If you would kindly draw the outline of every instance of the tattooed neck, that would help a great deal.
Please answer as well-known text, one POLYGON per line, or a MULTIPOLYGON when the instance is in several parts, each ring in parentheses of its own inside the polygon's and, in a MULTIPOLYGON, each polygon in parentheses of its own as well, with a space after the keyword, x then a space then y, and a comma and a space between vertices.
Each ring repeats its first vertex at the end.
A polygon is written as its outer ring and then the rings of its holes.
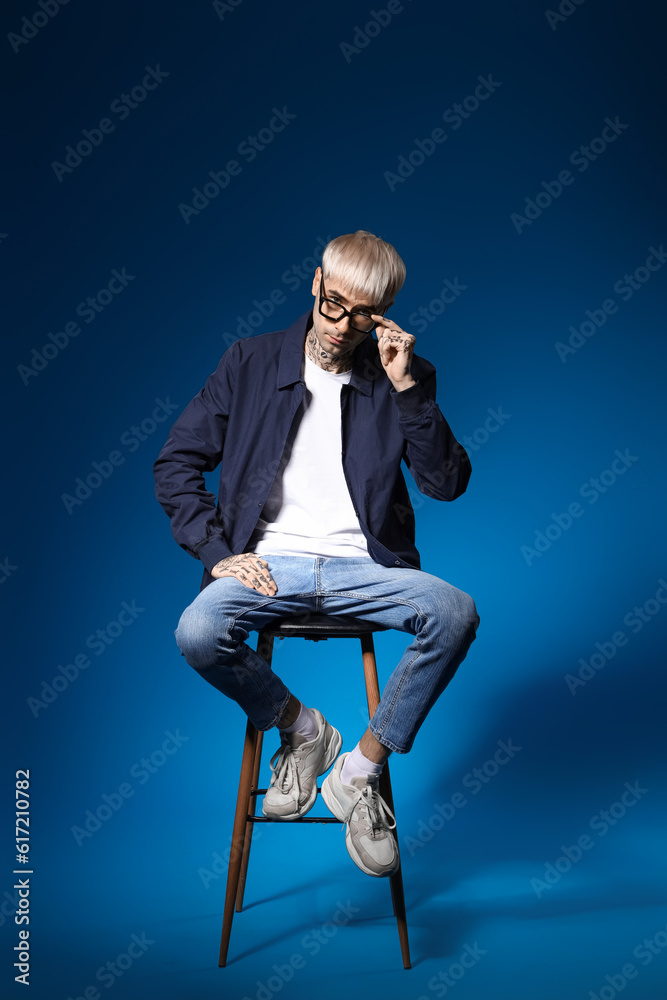
POLYGON ((352 353, 335 357, 332 354, 322 347, 315 334, 314 327, 311 327, 307 333, 305 345, 305 353, 310 360, 324 370, 335 373, 343 373, 352 370, 352 353))

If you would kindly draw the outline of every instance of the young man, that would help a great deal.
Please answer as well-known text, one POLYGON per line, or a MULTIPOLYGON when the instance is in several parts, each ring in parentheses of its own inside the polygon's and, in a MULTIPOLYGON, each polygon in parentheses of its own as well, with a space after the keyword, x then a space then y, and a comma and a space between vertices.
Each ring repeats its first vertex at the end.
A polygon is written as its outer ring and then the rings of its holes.
MULTIPOLYGON (((347 825, 346 844, 353 861, 370 876, 390 876, 400 865, 393 816, 378 792, 378 777, 391 751, 407 754, 422 723, 466 655, 480 623, 473 598, 436 576, 423 572, 415 543, 415 518, 400 465, 403 459, 422 494, 450 502, 465 492, 471 470, 468 454, 456 440, 436 402, 435 366, 414 353, 415 337, 384 315, 405 281, 405 266, 394 247, 363 229, 330 241, 312 282, 314 306, 287 329, 238 340, 229 347, 205 385, 177 419, 155 463, 156 496, 170 518, 175 541, 205 566, 199 595, 181 616, 175 636, 185 660, 216 688, 237 702, 258 729, 279 728, 281 744, 271 760, 273 774, 263 802, 264 815, 290 821, 307 813, 317 797, 317 777, 336 764, 321 786, 323 798, 330 811, 347 825), (269 623, 303 611, 364 618, 415 636, 391 675, 366 732, 351 751, 339 755, 343 738, 317 709, 304 706, 245 639, 269 623), (203 474, 221 465, 219 499, 206 489, 203 474)), ((339 674, 331 682, 344 689, 349 679, 339 674)))

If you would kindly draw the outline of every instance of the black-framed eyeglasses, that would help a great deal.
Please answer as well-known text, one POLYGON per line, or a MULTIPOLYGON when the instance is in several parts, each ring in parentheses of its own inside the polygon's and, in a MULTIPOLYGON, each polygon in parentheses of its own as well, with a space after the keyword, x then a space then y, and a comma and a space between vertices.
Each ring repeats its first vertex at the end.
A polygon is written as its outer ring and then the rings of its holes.
POLYGON ((319 312, 326 318, 336 322, 345 316, 349 316, 351 328, 360 333, 369 334, 379 323, 373 320, 369 311, 357 310, 349 311, 338 301, 327 298, 323 295, 323 277, 321 277, 319 292, 319 312))

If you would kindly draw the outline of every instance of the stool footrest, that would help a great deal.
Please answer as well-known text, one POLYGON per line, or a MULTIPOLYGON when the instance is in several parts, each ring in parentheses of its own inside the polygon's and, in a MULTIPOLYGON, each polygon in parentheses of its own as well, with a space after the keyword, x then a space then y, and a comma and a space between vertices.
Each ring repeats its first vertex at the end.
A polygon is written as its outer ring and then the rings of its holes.
MULTIPOLYGON (((264 794, 268 791, 268 788, 258 788, 256 789, 251 789, 251 796, 259 795, 264 794)), ((317 789, 317 794, 321 794, 321 789, 319 786, 317 789)))
POLYGON ((341 825, 341 821, 332 816, 328 817, 315 817, 307 816, 298 818, 294 820, 281 820, 270 817, 248 814, 247 820, 251 823, 263 822, 270 823, 313 823, 317 822, 322 823, 335 823, 341 825))

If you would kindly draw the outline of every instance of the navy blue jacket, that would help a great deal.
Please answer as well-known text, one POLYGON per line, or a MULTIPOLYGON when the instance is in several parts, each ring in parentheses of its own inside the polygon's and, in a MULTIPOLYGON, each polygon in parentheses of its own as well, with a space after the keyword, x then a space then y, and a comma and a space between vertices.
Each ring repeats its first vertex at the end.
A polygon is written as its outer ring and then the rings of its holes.
MULTIPOLYGON (((177 418, 154 465, 156 497, 170 518, 173 535, 179 545, 205 565, 201 591, 213 580, 209 572, 223 557, 244 552, 261 513, 282 458, 291 425, 306 391, 301 374, 310 310, 284 330, 237 340, 229 347, 205 385, 177 418), (206 487, 203 472, 213 470, 221 463, 218 500, 206 487)), ((453 501, 466 490, 471 471, 469 456, 456 440, 436 401, 436 371, 433 364, 413 353, 410 373, 417 383, 397 393, 382 367, 376 339, 369 335, 355 349, 350 383, 341 385, 342 463, 350 495, 372 558, 382 565, 422 569, 415 543, 415 516, 400 465, 404 460, 421 493, 435 499, 453 501)))

